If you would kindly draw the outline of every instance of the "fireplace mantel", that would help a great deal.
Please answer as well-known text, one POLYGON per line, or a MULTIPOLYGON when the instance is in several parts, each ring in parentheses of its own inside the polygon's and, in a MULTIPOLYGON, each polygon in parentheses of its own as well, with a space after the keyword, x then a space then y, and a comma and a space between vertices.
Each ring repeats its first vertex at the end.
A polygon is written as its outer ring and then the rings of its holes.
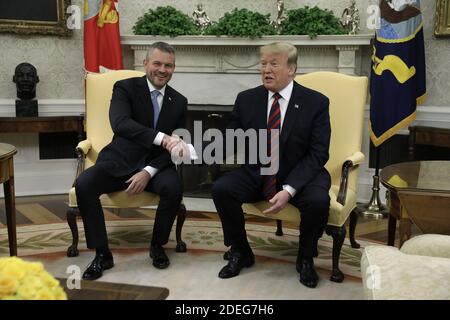
POLYGON ((228 105, 233 104, 235 96, 238 92, 260 84, 259 75, 259 54, 258 49, 262 45, 277 41, 290 42, 299 49, 298 73, 305 73, 323 70, 357 75, 361 73, 362 60, 370 58, 362 56, 362 47, 370 45, 374 34, 362 34, 358 35, 341 35, 319 36, 312 40, 307 36, 266 36, 254 39, 210 36, 185 36, 173 37, 134 35, 125 35, 121 37, 121 44, 130 46, 134 53, 134 69, 143 71, 143 63, 148 47, 156 41, 164 41, 174 46, 176 51, 176 71, 171 84, 189 97, 190 102, 201 104, 211 103, 228 105))

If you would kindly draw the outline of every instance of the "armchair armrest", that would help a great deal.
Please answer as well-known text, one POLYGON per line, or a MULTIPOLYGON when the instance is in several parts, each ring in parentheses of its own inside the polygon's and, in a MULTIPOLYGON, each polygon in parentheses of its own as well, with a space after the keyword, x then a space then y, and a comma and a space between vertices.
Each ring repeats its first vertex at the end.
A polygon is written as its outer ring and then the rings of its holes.
POLYGON ((77 151, 80 151, 84 154, 82 155, 86 155, 91 148, 92 147, 92 143, 88 140, 84 140, 79 142, 76 148, 77 151))
POLYGON ((348 157, 347 157, 342 166, 340 185, 338 194, 337 198, 337 202, 341 204, 341 205, 345 205, 348 183, 348 177, 350 170, 363 162, 365 158, 364 154, 358 151, 352 155, 348 157))
POLYGON ((406 241, 401 247, 400 251, 406 254, 427 256, 434 257, 446 258, 450 259, 450 235, 432 234, 422 234, 414 237, 406 241))
POLYGON ((88 153, 92 146, 92 143, 88 140, 84 140, 80 142, 79 142, 76 148, 77 160, 77 169, 75 178, 73 183, 72 186, 73 187, 75 186, 75 182, 78 177, 84 169, 85 161, 85 157, 87 153, 88 153))
POLYGON ((352 155, 348 157, 345 161, 351 161, 353 165, 353 166, 361 164, 365 159, 365 155, 361 152, 357 151, 352 155))

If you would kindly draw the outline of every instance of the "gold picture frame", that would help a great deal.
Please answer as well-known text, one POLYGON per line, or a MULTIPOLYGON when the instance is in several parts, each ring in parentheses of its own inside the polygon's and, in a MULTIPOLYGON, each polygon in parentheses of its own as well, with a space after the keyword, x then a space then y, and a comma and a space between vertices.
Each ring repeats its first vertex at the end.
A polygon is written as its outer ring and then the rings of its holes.
POLYGON ((435 36, 440 37, 450 37, 450 0, 437 0, 436 7, 436 17, 435 32, 435 36))
POLYGON ((69 16, 66 9, 71 5, 71 0, 15 0, 13 1, 2 1, 0 4, 0 32, 4 32, 22 34, 41 34, 48 35, 69 36, 73 33, 67 26, 67 20, 69 16))

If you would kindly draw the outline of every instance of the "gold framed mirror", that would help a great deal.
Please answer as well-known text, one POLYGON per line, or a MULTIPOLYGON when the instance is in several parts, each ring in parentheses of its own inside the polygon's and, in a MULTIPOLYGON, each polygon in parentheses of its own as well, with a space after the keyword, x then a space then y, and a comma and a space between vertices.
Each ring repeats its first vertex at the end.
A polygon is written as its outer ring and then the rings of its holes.
POLYGON ((450 37, 450 0, 437 0, 436 7, 436 18, 435 31, 435 35, 439 37, 450 37))
POLYGON ((67 26, 67 17, 68 19, 67 9, 72 0, 13 0, 15 1, 0 1, 0 32, 9 32, 21 34, 47 34, 63 36, 69 36, 72 32, 67 26))

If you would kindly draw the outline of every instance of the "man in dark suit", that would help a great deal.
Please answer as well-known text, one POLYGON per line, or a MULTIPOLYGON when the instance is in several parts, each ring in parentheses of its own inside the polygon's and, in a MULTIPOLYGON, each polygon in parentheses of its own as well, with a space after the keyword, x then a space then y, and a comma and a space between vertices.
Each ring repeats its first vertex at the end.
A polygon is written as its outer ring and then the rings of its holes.
POLYGON ((241 206, 244 202, 254 202, 265 199, 269 200, 272 205, 265 213, 277 213, 289 202, 298 208, 301 215, 299 250, 296 267, 300 275, 300 282, 308 287, 316 287, 318 280, 318 276, 314 268, 313 257, 317 256, 317 243, 327 224, 330 200, 328 193, 331 183, 330 175, 324 167, 329 157, 328 152, 330 139, 329 100, 324 95, 293 82, 297 66, 297 50, 293 45, 285 43, 274 43, 261 47, 261 74, 263 85, 238 94, 232 114, 232 118, 228 128, 233 129, 268 129, 267 147, 272 162, 277 161, 279 165, 278 171, 271 175, 261 175, 263 165, 259 164, 245 164, 240 168, 218 179, 214 184, 212 193, 214 202, 221 219, 224 235, 224 244, 232 248, 223 256, 230 261, 219 272, 219 278, 228 278, 237 276, 242 268, 252 266, 255 260, 246 235, 244 216, 241 206), (278 129, 280 133, 278 141, 269 139, 272 131, 274 135, 278 129))
POLYGON ((117 81, 114 86, 109 114, 111 125, 114 135, 111 143, 104 147, 99 154, 96 164, 83 172, 78 178, 75 185, 78 204, 83 220, 88 248, 96 249, 96 256, 83 274, 83 279, 92 280, 101 277, 104 270, 112 268, 114 264, 112 255, 109 249, 104 216, 99 198, 101 194, 124 190, 131 196, 146 191, 157 193, 161 198, 157 209, 150 248, 150 256, 153 260, 153 266, 161 269, 169 267, 169 260, 162 246, 167 243, 171 229, 182 199, 182 187, 169 153, 177 145, 179 138, 170 136, 175 129, 184 128, 187 108, 187 99, 167 84, 171 78, 175 68, 175 56, 173 47, 164 42, 157 42, 151 46, 144 61, 146 76, 117 81))

